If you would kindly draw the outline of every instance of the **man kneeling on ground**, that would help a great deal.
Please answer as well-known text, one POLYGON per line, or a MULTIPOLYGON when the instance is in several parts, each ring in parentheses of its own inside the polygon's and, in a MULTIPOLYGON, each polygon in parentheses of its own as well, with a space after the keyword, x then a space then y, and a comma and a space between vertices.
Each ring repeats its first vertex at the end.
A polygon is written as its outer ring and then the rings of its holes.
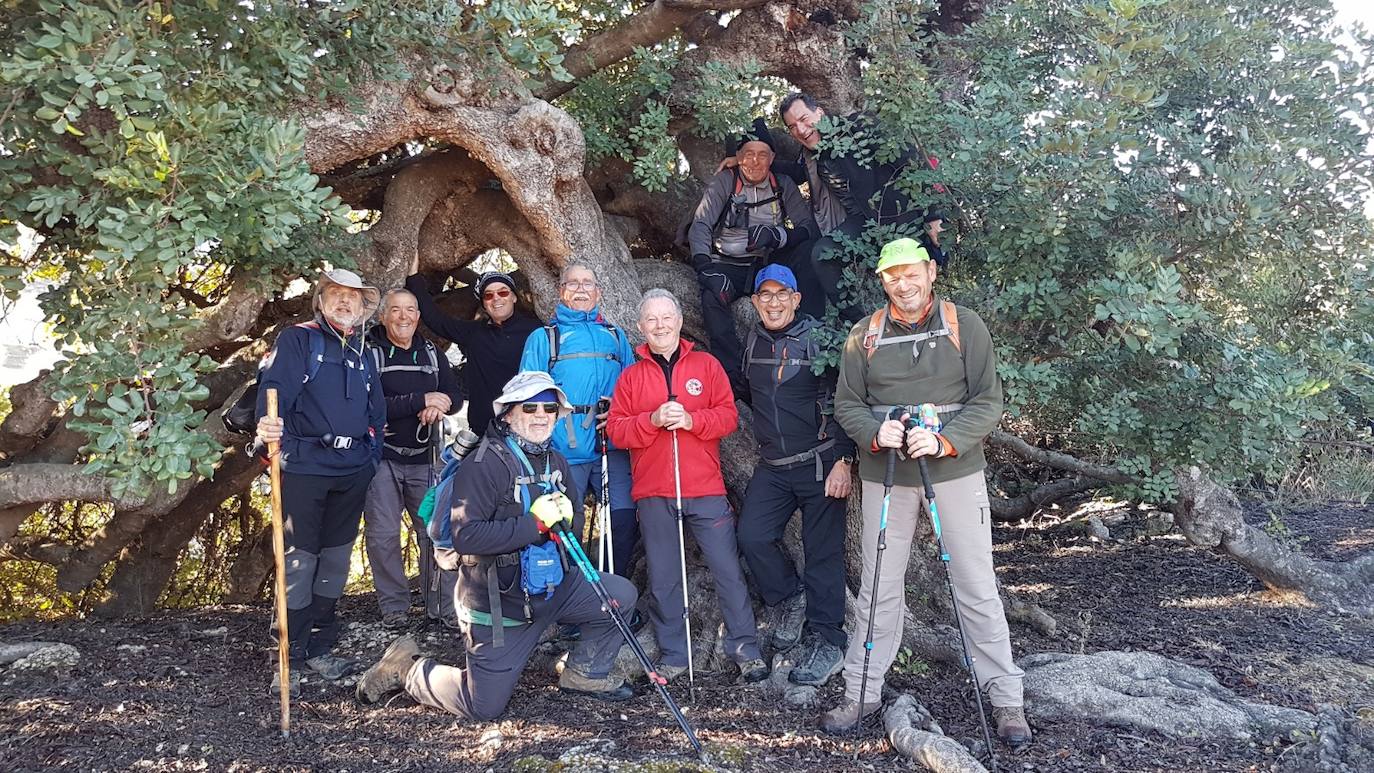
MULTIPOLYGON (((466 636, 467 661, 465 669, 443 665, 420 655, 414 639, 399 637, 357 683, 358 699, 369 704, 400 688, 417 701, 475 721, 493 720, 505 710, 520 675, 545 630, 551 623, 580 625, 582 634, 559 680, 560 689, 606 700, 626 700, 634 694, 621 677, 610 672, 622 638, 582 574, 562 559, 548 536, 550 530, 573 529, 572 505, 564 490, 570 475, 567 460, 549 447, 555 423, 572 409, 564 393, 545 372, 529 371, 516 374, 493 403, 494 418, 482 443, 455 473, 452 502, 436 504, 436 512, 451 512, 454 549, 460 556, 456 609, 466 636)), ((601 575, 606 589, 625 609, 633 608, 638 595, 628 580, 610 575, 601 575)))

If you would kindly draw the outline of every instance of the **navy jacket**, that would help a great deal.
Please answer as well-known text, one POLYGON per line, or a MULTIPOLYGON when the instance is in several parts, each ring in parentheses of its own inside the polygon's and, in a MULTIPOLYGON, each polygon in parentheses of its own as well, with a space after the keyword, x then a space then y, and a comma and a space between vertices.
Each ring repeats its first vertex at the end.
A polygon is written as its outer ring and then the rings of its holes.
POLYGON ((855 455, 855 445, 832 415, 836 377, 833 369, 819 377, 812 371, 810 362, 818 349, 811 335, 821 324, 809 316, 801 315, 785 330, 770 332, 757 321, 747 340, 752 349, 746 352, 744 372, 752 397, 753 428, 762 458, 775 460, 790 457, 812 449, 829 439, 835 439, 835 447, 821 455, 825 459, 855 455))
MULTIPOLYGON (((387 337, 385 329, 379 325, 368 336, 368 348, 379 353, 382 365, 379 372, 386 406, 386 429, 384 438, 383 459, 405 464, 429 463, 428 444, 418 438, 429 436, 420 426, 418 415, 425 405, 425 392, 442 392, 451 399, 450 414, 462 408, 463 400, 456 377, 443 350, 433 345, 437 369, 432 366, 425 339, 415 334, 409 348, 398 347, 387 337), (399 449, 423 449, 426 453, 406 453, 399 449)), ((438 427, 431 425, 429 432, 438 432, 438 427)))
POLYGON ((378 462, 385 422, 385 408, 380 381, 363 349, 361 336, 357 331, 346 340, 327 323, 318 317, 315 322, 292 326, 280 332, 259 379, 257 417, 265 416, 267 388, 278 390, 279 414, 284 420, 281 460, 283 472, 334 477, 352 474, 378 462), (324 360, 311 380, 305 381, 312 334, 324 336, 324 360), (348 448, 335 447, 348 442, 348 448), (318 330, 306 329, 317 324, 318 330), (351 441, 334 441, 349 437, 351 441))

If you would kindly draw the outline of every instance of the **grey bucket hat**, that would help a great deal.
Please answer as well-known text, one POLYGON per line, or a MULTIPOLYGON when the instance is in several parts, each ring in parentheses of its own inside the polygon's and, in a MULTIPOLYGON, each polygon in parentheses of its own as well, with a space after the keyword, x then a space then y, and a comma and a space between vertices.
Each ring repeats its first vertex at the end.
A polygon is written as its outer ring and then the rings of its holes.
POLYGON ((313 309, 317 312, 321 311, 321 301, 324 290, 331 285, 360 290, 363 295, 363 313, 357 322, 361 322, 371 317, 376 311, 380 304, 381 293, 376 287, 366 284, 359 275, 347 269, 336 268, 328 271, 321 271, 316 281, 315 290, 312 302, 313 309))
POLYGON ((546 390, 554 390, 560 407, 559 416, 565 416, 572 410, 572 406, 563 390, 553 380, 549 374, 543 371, 520 371, 503 386, 503 393, 492 402, 493 414, 501 417, 509 407, 523 402, 546 390))

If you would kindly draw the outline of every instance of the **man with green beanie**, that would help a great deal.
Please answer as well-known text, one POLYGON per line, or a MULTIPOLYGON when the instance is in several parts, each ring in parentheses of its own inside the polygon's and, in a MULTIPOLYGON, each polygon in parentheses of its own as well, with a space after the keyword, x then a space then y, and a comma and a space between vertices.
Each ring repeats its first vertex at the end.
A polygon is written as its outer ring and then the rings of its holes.
POLYGON ((933 288, 939 269, 919 242, 903 237, 884 246, 877 269, 889 303, 853 327, 844 347, 835 400, 835 418, 858 445, 863 517, 862 557, 864 562, 856 625, 842 668, 846 683, 844 701, 821 718, 824 730, 838 733, 856 729, 864 716, 880 709, 884 677, 895 659, 902 637, 905 573, 917 525, 927 518, 917 458, 926 457, 939 508, 951 579, 980 684, 989 694, 999 737, 1013 746, 1030 742, 1031 732, 1022 709, 1022 672, 1013 662, 1009 633, 993 569, 990 515, 982 440, 997 427, 1002 411, 1002 394, 991 337, 985 324, 974 312, 937 297, 933 288), (885 559, 877 589, 873 587, 887 454, 899 453, 888 512, 885 559), (925 403, 935 404, 942 426, 938 432, 903 423, 925 403), (860 703, 870 605, 877 594, 867 692, 860 703))

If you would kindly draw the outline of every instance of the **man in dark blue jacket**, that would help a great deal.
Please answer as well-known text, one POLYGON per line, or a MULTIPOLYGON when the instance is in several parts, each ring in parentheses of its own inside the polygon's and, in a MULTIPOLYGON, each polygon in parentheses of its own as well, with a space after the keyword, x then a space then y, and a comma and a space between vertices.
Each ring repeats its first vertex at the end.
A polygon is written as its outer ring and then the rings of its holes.
POLYGON ((813 336, 820 323, 808 315, 796 315, 801 299, 795 275, 785 266, 770 265, 757 274, 752 301, 760 319, 746 342, 743 370, 752 393, 753 427, 761 456, 743 498, 736 536, 754 582, 771 613, 774 646, 787 651, 801 639, 804 621, 809 635, 788 678, 796 684, 821 685, 841 667, 847 641, 844 631, 845 599, 844 549, 846 500, 850 493, 855 445, 833 418, 834 372, 818 377, 810 366, 819 347, 813 336), (786 527, 796 509, 802 512, 802 538, 805 567, 801 578, 780 544, 786 527))
POLYGON ((376 311, 380 293, 351 271, 336 269, 320 274, 312 303, 316 319, 283 330, 266 360, 259 382, 257 438, 264 443, 280 441, 286 556, 287 629, 289 636, 293 683, 304 666, 332 681, 356 672, 356 663, 330 654, 341 629, 334 610, 346 582, 365 495, 380 457, 386 413, 380 380, 364 350, 362 325, 376 311), (266 417, 266 390, 278 391, 279 418, 266 417))
POLYGON ((434 563, 431 542, 417 511, 435 477, 433 451, 442 440, 444 416, 456 412, 464 402, 455 376, 443 351, 416 332, 421 317, 417 300, 409 290, 391 289, 382 298, 380 323, 368 336, 368 349, 381 380, 387 408, 387 422, 381 462, 366 497, 364 529, 366 548, 384 624, 390 627, 405 626, 410 605, 409 587, 404 568, 401 535, 403 513, 409 511, 419 550, 420 584, 428 616, 457 628, 452 598, 457 575, 442 572, 434 563))

